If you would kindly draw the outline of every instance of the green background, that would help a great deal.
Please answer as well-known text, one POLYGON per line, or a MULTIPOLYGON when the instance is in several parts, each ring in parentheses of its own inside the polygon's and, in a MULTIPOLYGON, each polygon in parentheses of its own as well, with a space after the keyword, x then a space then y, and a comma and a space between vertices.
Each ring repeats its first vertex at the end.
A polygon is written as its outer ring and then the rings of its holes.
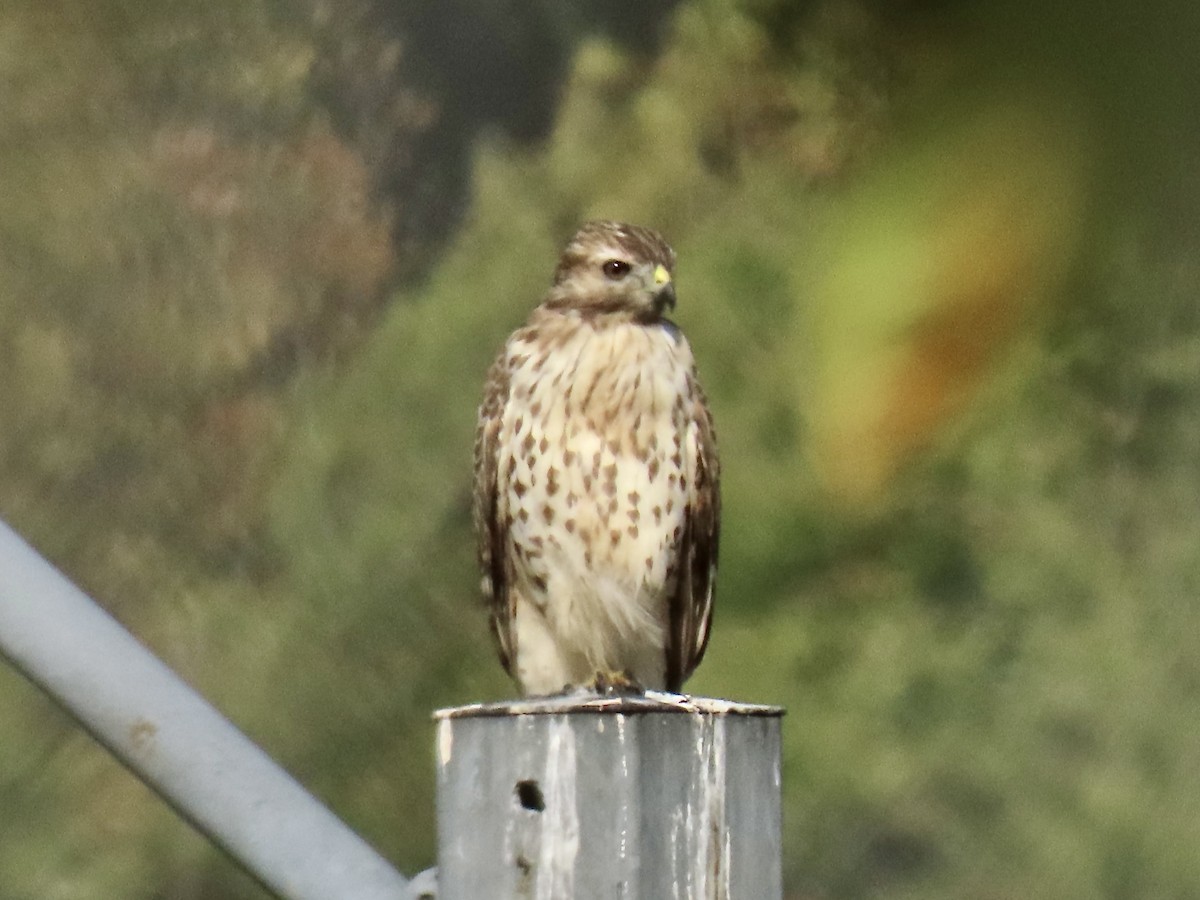
MULTIPOLYGON (((862 0, 560 3, 245 0, 72 3, 7 2, 0 16, 0 513, 407 874, 434 863, 432 709, 510 695, 477 600, 469 506, 472 430, 486 365, 545 290, 560 246, 583 218, 613 217, 659 227, 679 252, 677 320, 692 342, 715 415, 725 474, 721 569, 712 643, 690 691, 784 706, 785 878, 788 898, 1200 898, 1200 181, 1197 172, 1200 12, 1165 0, 1139 6, 862 0)), ((0 898, 252 898, 263 892, 172 814, 13 670, 0 668, 0 898)))

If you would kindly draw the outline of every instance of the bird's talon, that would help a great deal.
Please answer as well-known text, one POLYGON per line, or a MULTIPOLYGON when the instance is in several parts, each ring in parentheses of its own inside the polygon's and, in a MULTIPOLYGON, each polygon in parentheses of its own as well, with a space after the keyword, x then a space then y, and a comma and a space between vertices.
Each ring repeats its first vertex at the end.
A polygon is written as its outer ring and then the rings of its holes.
POLYGON ((594 692, 603 696, 634 695, 645 694, 645 689, 626 672, 609 671, 607 672, 598 672, 587 687, 594 692))

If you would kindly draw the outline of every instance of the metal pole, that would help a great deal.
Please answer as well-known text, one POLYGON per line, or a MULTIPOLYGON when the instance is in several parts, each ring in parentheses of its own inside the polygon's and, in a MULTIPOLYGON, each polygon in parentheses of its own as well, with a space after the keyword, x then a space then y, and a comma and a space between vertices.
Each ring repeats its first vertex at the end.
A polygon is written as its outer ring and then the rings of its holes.
POLYGON ((781 897, 780 709, 650 692, 644 696, 601 697, 582 694, 438 711, 439 900, 542 898, 546 900, 776 900, 781 897))
POLYGON ((5 525, 0 522, 0 653, 76 717, 90 733, 204 834, 223 847, 276 895, 289 900, 400 900, 409 897, 406 881, 381 857, 136 640, 5 525))

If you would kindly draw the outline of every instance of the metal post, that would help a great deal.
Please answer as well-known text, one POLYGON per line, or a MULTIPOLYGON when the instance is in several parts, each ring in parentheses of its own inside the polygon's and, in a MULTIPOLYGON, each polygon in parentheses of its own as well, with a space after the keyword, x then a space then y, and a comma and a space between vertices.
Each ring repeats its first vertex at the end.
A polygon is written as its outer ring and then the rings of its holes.
POLYGON ((74 715, 94 736, 200 830, 224 848, 277 896, 291 900, 399 900, 410 896, 406 881, 380 856, 137 641, 6 526, 0 522, 0 653, 74 715))
POLYGON ((438 774, 439 900, 542 898, 548 900, 773 900, 781 898, 780 709, 652 692, 644 696, 605 697, 582 694, 438 711, 438 774))

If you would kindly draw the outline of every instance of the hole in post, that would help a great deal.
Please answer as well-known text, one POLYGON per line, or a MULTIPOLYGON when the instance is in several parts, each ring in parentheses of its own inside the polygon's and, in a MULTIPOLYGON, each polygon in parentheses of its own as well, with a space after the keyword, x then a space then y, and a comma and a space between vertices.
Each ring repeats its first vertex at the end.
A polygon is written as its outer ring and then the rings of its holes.
POLYGON ((540 813, 545 810, 545 804, 543 794, 536 780, 523 780, 518 782, 515 787, 515 793, 522 808, 540 813))

